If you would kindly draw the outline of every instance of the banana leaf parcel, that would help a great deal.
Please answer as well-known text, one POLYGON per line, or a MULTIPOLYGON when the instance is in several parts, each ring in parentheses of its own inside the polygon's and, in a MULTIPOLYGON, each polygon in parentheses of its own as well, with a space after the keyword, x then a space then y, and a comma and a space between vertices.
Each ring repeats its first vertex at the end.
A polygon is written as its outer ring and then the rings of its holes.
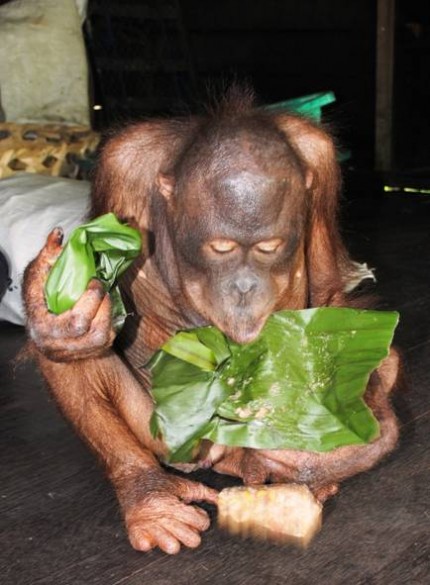
POLYGON ((116 330, 120 329, 123 324, 126 313, 116 282, 119 277, 130 265, 139 254, 141 249, 141 236, 139 231, 126 225, 120 223, 113 213, 108 213, 86 224, 77 227, 72 233, 68 241, 50 272, 45 287, 45 297, 49 310, 57 314, 72 308, 83 293, 92 278, 98 278, 102 283, 106 291, 110 291, 113 307, 113 325, 116 330))
POLYGON ((151 422, 153 436, 161 436, 169 449, 168 462, 193 461, 203 438, 222 445, 270 449, 293 449, 326 452, 341 446, 366 444, 379 436, 379 424, 363 398, 370 374, 388 354, 398 318, 398 313, 335 308, 319 308, 299 311, 281 311, 271 316, 258 339, 247 345, 235 344, 214 327, 199 328, 177 334, 153 357, 148 366, 152 373, 155 409, 151 422))

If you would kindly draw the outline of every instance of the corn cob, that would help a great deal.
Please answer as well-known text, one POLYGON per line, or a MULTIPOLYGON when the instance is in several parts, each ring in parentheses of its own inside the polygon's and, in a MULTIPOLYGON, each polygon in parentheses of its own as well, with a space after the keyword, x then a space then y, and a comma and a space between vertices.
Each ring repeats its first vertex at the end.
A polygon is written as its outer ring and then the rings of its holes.
POLYGON ((220 492, 218 500, 218 522, 219 526, 232 534, 246 538, 250 537, 282 544, 287 543, 305 548, 321 527, 322 507, 307 486, 296 484, 279 484, 277 485, 268 485, 226 488, 220 492))

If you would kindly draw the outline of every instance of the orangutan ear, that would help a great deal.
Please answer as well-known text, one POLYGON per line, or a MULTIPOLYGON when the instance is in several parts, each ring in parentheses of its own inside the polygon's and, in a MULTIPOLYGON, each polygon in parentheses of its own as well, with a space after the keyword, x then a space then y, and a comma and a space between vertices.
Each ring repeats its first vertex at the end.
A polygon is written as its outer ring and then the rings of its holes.
POLYGON ((340 305, 344 303, 344 289, 356 269, 345 248, 340 234, 337 219, 338 198, 340 187, 340 170, 337 162, 335 145, 332 139, 323 129, 304 118, 286 114, 280 114, 275 118, 279 128, 283 131, 303 162, 305 170, 305 182, 309 204, 308 236, 306 244, 306 259, 309 282, 311 306, 340 305))
POLYGON ((173 176, 164 174, 160 172, 157 176, 156 181, 159 191, 167 201, 170 201, 172 197, 174 191, 175 183, 173 176))

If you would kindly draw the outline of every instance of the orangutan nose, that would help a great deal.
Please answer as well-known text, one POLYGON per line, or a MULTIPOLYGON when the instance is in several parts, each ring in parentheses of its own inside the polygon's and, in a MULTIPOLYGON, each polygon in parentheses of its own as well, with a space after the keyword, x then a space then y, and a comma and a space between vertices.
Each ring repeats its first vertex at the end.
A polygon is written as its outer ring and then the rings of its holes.
POLYGON ((245 295, 253 291, 257 288, 258 280, 254 275, 245 272, 237 276, 235 280, 234 285, 236 289, 241 295, 245 295))

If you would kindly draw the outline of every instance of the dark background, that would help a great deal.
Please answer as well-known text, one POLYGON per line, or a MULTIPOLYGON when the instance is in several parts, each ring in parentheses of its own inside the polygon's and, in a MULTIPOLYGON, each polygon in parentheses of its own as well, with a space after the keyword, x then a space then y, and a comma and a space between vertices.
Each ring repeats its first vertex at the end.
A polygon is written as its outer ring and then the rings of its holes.
MULTIPOLYGON (((353 150, 352 164, 360 168, 372 168, 374 157, 375 78, 376 50, 376 0, 289 0, 285 1, 269 0, 220 0, 216 2, 197 0, 166 1, 162 0, 90 0, 86 36, 93 77, 94 100, 104 108, 95 112, 95 123, 99 128, 147 115, 195 111, 208 95, 218 96, 232 80, 247 81, 254 87, 261 103, 272 103, 318 91, 333 90, 338 101, 325 112, 325 119, 330 122, 343 147, 353 150)), ((430 10, 428 3, 415 0, 397 0, 396 15, 394 102, 394 168, 424 171, 430 168, 427 134, 430 123, 430 10)))

